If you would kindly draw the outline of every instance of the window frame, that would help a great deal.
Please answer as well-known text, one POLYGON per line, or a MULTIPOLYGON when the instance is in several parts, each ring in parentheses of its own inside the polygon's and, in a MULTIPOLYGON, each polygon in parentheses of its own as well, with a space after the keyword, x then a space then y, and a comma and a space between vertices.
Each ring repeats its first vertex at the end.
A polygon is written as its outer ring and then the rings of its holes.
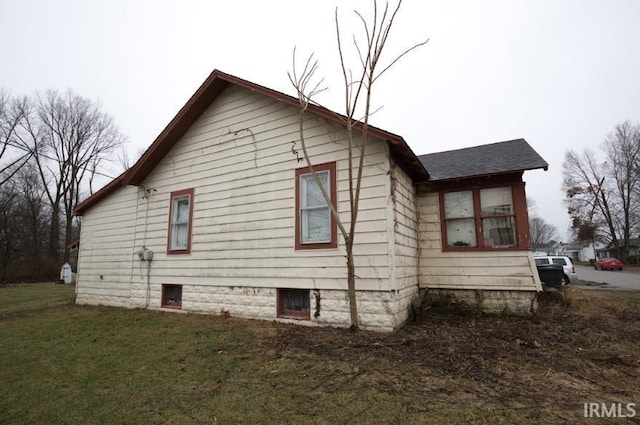
POLYGON ((450 252, 479 251, 505 251, 526 250, 530 249, 528 217, 524 182, 520 180, 520 175, 517 179, 512 176, 497 176, 481 185, 478 181, 466 182, 462 181, 446 185, 440 185, 438 194, 439 202, 441 233, 441 242, 442 250, 450 252), (483 230, 483 219, 491 218, 496 216, 482 216, 480 197, 480 191, 486 189, 509 187, 511 190, 513 213, 503 217, 513 217, 514 233, 514 245, 507 247, 493 247, 485 245, 483 230), (463 219, 473 219, 475 226, 476 246, 449 246, 447 242, 447 222, 453 219, 445 219, 445 193, 469 191, 473 194, 474 216, 463 219))
MULTIPOLYGON (((302 242, 302 209, 301 205, 302 197, 302 176, 311 175, 310 167, 304 167, 295 169, 295 250, 302 250, 325 249, 337 248, 338 244, 338 237, 336 220, 330 210, 330 240, 326 242, 302 242)), ((333 208, 337 211, 337 183, 336 162, 331 162, 312 166, 315 172, 328 172, 329 176, 329 194, 333 208)))
POLYGON ((167 254, 171 255, 180 254, 190 254, 192 247, 192 233, 193 221, 194 199, 194 189, 192 188, 171 192, 170 197, 168 227, 167 250, 167 254), (174 248, 173 243, 174 217, 174 211, 176 203, 178 200, 187 196, 189 200, 189 215, 187 225, 187 242, 185 248, 174 248))
POLYGON ((161 308, 167 308, 180 309, 182 308, 183 294, 183 285, 179 284, 162 284, 161 303, 161 308), (170 289, 179 289, 179 300, 174 302, 169 302, 170 289))
POLYGON ((308 289, 280 288, 277 291, 277 318, 303 320, 310 320, 311 316, 311 291, 308 289), (295 293, 300 296, 307 298, 307 310, 287 310, 285 307, 285 293, 295 293))

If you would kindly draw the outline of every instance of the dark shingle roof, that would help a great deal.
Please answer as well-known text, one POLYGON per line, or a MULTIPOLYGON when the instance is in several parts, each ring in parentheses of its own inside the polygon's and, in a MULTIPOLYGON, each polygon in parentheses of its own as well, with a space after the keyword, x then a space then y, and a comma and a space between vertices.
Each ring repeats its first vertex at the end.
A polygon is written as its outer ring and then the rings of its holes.
POLYGON ((507 141, 467 148, 417 156, 427 170, 432 181, 447 180, 498 174, 542 168, 547 170, 548 164, 524 139, 507 141))

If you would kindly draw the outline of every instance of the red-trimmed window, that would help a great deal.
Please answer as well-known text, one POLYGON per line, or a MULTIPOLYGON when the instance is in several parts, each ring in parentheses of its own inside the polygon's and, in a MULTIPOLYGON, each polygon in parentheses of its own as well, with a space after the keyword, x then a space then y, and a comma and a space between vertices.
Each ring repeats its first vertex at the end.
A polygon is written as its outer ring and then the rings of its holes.
POLYGON ((443 250, 463 250, 529 249, 528 223, 524 185, 520 183, 506 186, 478 188, 440 192, 440 198, 443 250))
POLYGON ((191 188, 171 193, 170 200, 168 243, 167 254, 187 254, 191 252, 191 240, 193 212, 194 194, 194 189, 191 188))
POLYGON ((277 289, 277 317, 282 318, 288 318, 308 320, 310 319, 310 291, 302 289, 277 289))
POLYGON ((182 285, 172 284, 163 284, 162 289, 161 306, 167 308, 175 308, 180 309, 182 305, 182 285))
MULTIPOLYGON (((316 181, 308 168, 304 167, 295 170, 296 182, 296 205, 295 246, 296 250, 331 248, 337 248, 337 228, 336 221, 316 181)), ((337 210, 336 167, 336 162, 317 165, 313 167, 320 181, 330 197, 332 206, 337 210)))

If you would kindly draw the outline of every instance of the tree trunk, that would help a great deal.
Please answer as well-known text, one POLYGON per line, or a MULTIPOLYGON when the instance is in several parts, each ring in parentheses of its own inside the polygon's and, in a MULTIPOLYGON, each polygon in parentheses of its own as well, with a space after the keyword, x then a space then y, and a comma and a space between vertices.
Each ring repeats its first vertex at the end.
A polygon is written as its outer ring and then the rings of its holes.
POLYGON ((355 330, 359 328, 357 309, 356 295, 355 284, 355 267, 353 255, 353 244, 348 241, 346 245, 347 257, 348 287, 348 292, 350 308, 351 329, 355 330))
POLYGON ((59 205, 54 203, 51 207, 51 220, 50 224, 49 247, 49 253, 52 260, 58 262, 59 258, 58 248, 60 240, 60 227, 59 218, 60 210, 59 205))
POLYGON ((72 212, 67 211, 65 219, 65 227, 64 250, 64 259, 63 257, 64 262, 69 262, 70 252, 69 246, 72 240, 73 221, 73 217, 72 212))

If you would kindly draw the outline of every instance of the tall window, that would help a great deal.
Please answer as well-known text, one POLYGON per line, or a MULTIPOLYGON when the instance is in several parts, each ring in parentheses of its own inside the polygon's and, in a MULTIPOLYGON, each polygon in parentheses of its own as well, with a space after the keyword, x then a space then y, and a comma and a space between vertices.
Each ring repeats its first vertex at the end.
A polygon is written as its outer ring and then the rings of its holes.
POLYGON ((183 191, 171 192, 169 229, 168 252, 170 254, 191 253, 191 248, 192 215, 193 211, 193 201, 194 189, 187 189, 183 191))
POLYGON ((526 207, 523 184, 509 186, 445 192, 441 194, 441 211, 444 248, 448 250, 483 249, 528 249, 528 237, 523 234, 528 231, 528 226, 522 224, 526 219, 526 207))
MULTIPOLYGON (((296 170, 296 249, 306 249, 333 248, 337 247, 337 228, 335 220, 318 184, 307 167, 296 170)), ((332 204, 336 209, 336 162, 313 166, 316 172, 321 184, 329 195, 332 204)))

